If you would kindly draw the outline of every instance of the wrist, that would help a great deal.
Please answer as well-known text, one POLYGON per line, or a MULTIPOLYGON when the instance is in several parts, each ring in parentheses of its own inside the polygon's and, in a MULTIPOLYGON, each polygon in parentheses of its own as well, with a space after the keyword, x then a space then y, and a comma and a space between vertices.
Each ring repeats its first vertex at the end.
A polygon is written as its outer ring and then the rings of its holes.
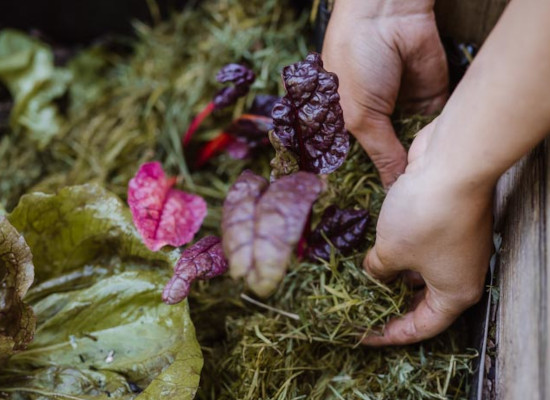
MULTIPOLYGON (((435 126, 426 146, 422 164, 424 172, 434 183, 451 188, 456 193, 467 195, 478 193, 485 197, 492 194, 497 181, 506 168, 498 162, 487 152, 484 157, 480 157, 478 153, 468 151, 469 144, 464 143, 464 136, 460 125, 453 124, 449 125, 443 113, 433 122, 435 126)), ((480 143, 472 143, 474 147, 480 143)))

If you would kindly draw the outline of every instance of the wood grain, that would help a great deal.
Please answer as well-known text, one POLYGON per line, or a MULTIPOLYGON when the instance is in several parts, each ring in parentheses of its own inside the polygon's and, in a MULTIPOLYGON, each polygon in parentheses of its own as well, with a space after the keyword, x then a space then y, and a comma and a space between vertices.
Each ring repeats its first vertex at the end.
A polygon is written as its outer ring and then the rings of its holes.
POLYGON ((550 348, 549 344, 550 324, 548 308, 550 304, 550 283, 548 241, 550 236, 548 231, 550 212, 550 165, 548 159, 550 152, 550 146, 548 141, 542 144, 508 171, 498 183, 495 212, 498 229, 503 234, 503 244, 499 274, 500 301, 497 328, 497 340, 498 350, 495 382, 497 399, 502 400, 550 400, 550 348))
POLYGON ((460 41, 467 41, 480 44, 488 35, 494 26, 509 0, 436 0, 435 10, 436 14, 436 19, 442 35, 454 38, 460 41))

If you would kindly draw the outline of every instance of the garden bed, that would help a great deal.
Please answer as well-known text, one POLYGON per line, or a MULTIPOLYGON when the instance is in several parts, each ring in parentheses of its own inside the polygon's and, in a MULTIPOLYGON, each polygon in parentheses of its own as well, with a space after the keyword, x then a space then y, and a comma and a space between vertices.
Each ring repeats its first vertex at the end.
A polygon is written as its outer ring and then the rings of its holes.
MULTIPOLYGON (((80 52, 63 67, 53 67, 51 80, 62 86, 68 105, 63 111, 53 99, 60 127, 44 145, 25 124, 13 124, 3 132, 0 120, 0 205, 9 213, 8 218, 26 239, 34 255, 37 278, 26 299, 38 312, 52 293, 40 292, 50 280, 66 273, 78 274, 79 297, 96 287, 98 282, 137 272, 141 281, 153 280, 159 291, 171 270, 172 252, 152 253, 134 243, 129 253, 116 232, 131 230, 125 203, 128 183, 144 161, 160 160, 167 171, 178 178, 177 187, 205 198, 209 211, 199 235, 220 235, 223 199, 234 182, 245 168, 268 178, 273 151, 268 145, 244 159, 235 159, 222 151, 196 169, 194 156, 234 119, 246 112, 257 94, 281 95, 280 70, 304 58, 307 52, 308 17, 277 1, 231 2, 206 2, 153 27, 136 23, 137 40, 97 44, 80 52), (91 194, 98 190, 116 205, 112 216, 93 214, 80 220, 69 211, 61 216, 82 225, 98 220, 109 221, 110 229, 100 232, 119 245, 104 255, 101 247, 86 247, 100 234, 83 230, 81 243, 87 256, 77 262, 71 254, 48 255, 59 270, 44 272, 43 246, 48 246, 49 237, 37 235, 16 215, 26 209, 20 204, 22 194, 41 192, 54 196, 48 198, 62 210, 63 200, 81 193, 74 208, 94 209, 91 194), (215 113, 200 127, 186 151, 181 147, 181 135, 219 87, 214 78, 218 69, 230 62, 246 63, 258 76, 249 94, 229 108, 215 113)), ((327 188, 314 205, 311 226, 315 226, 329 205, 370 211, 370 220, 362 246, 345 256, 334 250, 326 261, 309 261, 292 256, 284 279, 268 299, 255 298, 239 281, 225 276, 194 284, 189 299, 189 312, 204 359, 197 399, 425 399, 467 399, 472 392, 479 346, 474 335, 485 315, 463 319, 437 338, 417 345, 382 349, 365 348, 358 343, 365 332, 406 311, 411 291, 399 281, 386 286, 366 276, 360 265, 366 249, 373 244, 376 219, 385 194, 373 165, 358 144, 352 141, 346 162, 327 178, 327 188)), ((166 358, 146 376, 130 378, 126 369, 106 385, 80 378, 109 370, 109 365, 68 361, 55 354, 48 361, 52 367, 79 370, 75 383, 55 382, 56 374, 21 380, 22 373, 31 376, 44 368, 44 360, 10 364, 40 350, 47 320, 56 314, 38 313, 39 328, 27 351, 21 349, 0 373, 0 397, 20 400, 49 398, 152 398, 160 371, 168 371, 183 354, 171 347, 166 358)), ((404 143, 409 145, 416 132, 431 118, 395 116, 394 123, 404 143)), ((144 297, 143 306, 171 314, 170 307, 187 307, 187 301, 176 306, 163 305, 159 295, 144 297)), ((190 333, 175 330, 172 337, 168 331, 158 331, 160 339, 173 343, 190 333)), ((186 382, 188 399, 193 397, 195 383, 186 382)), ((73 293, 74 288, 51 286, 62 292, 73 293)), ((0 94, 0 118, 4 103, 0 94)), ((109 360, 109 350, 100 360, 109 360)), ((71 331, 77 338, 84 332, 71 331)), ((129 303, 142 301, 129 297, 129 303)))

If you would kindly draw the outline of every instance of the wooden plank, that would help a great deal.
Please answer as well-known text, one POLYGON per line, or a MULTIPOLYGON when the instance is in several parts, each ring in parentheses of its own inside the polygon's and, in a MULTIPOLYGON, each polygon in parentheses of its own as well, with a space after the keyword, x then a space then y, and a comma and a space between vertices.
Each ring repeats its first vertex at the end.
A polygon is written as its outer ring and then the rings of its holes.
POLYGON ((497 325, 497 342, 498 350, 495 382, 497 399, 502 400, 546 400, 550 399, 550 349, 548 337, 550 332, 550 322, 548 310, 550 303, 550 282, 548 242, 549 237, 548 226, 550 214, 550 165, 547 158, 550 153, 550 145, 547 141, 509 170, 500 180, 497 189, 496 210, 497 230, 502 233, 503 241, 499 274, 500 301, 497 325))
POLYGON ((454 38, 460 41, 467 41, 477 43, 482 43, 498 20, 501 14, 509 0, 436 0, 435 9, 436 15, 436 19, 442 35, 454 38))

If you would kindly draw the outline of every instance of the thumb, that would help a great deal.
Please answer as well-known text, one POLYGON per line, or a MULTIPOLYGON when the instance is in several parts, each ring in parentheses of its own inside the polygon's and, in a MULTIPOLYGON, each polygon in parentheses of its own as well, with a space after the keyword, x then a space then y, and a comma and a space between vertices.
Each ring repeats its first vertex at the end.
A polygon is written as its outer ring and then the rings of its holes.
POLYGON ((382 114, 377 113, 370 116, 360 128, 353 131, 354 135, 370 157, 379 172, 382 182, 385 188, 389 188, 404 171, 407 164, 407 153, 397 137, 389 117, 382 114))
POLYGON ((380 258, 377 246, 376 245, 368 251, 363 263, 363 266, 366 272, 372 277, 381 281, 390 281, 397 277, 399 270, 392 265, 387 262, 385 262, 380 258))
POLYGON ((363 339, 362 343, 369 346, 404 345, 418 342, 433 337, 442 332, 451 325, 460 314, 461 310, 445 309, 439 307, 432 291, 426 288, 424 297, 419 303, 414 310, 406 314, 400 318, 391 320, 385 327, 382 335, 370 335, 363 339))

